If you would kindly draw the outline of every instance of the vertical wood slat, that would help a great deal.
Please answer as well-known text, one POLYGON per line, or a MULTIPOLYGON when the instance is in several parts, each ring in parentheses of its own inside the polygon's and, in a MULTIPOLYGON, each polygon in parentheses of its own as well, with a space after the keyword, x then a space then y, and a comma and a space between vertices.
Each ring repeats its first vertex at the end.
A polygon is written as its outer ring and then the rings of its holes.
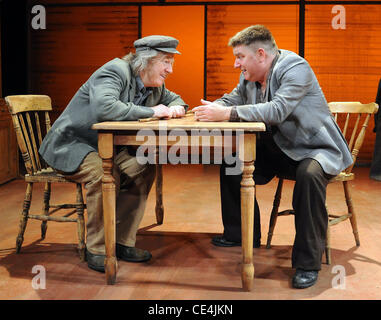
POLYGON ((36 160, 35 161, 37 167, 37 170, 41 170, 41 164, 39 159, 37 146, 35 137, 34 130, 32 123, 31 122, 30 115, 27 111, 26 116, 29 132, 29 134, 31 142, 31 152, 32 150, 31 157, 32 157, 36 160))
POLYGON ((50 130, 51 126, 50 118, 49 116, 49 112, 45 112, 45 121, 46 129, 46 133, 50 130))
POLYGON ((27 134, 26 133, 26 128, 22 113, 21 113, 17 115, 19 120, 19 122, 21 125, 21 130, 20 134, 23 135, 23 139, 25 143, 25 149, 26 153, 23 153, 24 161, 29 161, 31 164, 31 168, 30 166, 31 171, 37 171, 37 167, 33 155, 32 157, 31 147, 31 143, 29 138, 27 134), (25 134, 23 133, 24 131, 25 133, 25 134))
POLYGON ((35 112, 34 115, 36 124, 36 128, 38 136, 39 146, 42 144, 42 139, 41 128, 40 123, 39 116, 38 112, 35 112))
POLYGON ((20 124, 19 118, 17 114, 12 114, 12 121, 15 129, 16 137, 21 154, 22 157, 24 161, 26 170, 28 174, 31 174, 33 171, 32 165, 27 148, 25 140, 23 136, 22 130, 20 124))
POLYGON ((354 139, 356 135, 358 126, 361 116, 361 114, 358 114, 356 120, 355 125, 352 132, 349 144, 349 149, 352 151, 354 139))
POLYGON ((347 113, 345 122, 343 131, 343 135, 346 136, 347 131, 350 117, 350 115, 351 114, 347 113))
MULTIPOLYGON (((359 133, 355 141, 355 143, 353 149, 351 149, 352 151, 352 156, 354 163, 345 171, 349 172, 352 170, 353 166, 356 161, 357 157, 362 146, 365 138, 366 130, 368 126, 369 121, 371 116, 370 114, 365 114, 365 119, 362 125, 359 133)), ((358 118, 359 120, 361 115, 361 113, 358 118)))

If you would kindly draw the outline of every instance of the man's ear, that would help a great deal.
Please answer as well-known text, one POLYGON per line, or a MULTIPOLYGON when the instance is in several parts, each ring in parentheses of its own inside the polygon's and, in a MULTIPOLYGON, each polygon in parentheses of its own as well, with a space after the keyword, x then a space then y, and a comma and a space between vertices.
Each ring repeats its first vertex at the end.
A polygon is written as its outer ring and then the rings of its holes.
POLYGON ((256 53, 258 57, 260 60, 261 61, 265 59, 267 55, 265 50, 263 48, 259 48, 256 53))

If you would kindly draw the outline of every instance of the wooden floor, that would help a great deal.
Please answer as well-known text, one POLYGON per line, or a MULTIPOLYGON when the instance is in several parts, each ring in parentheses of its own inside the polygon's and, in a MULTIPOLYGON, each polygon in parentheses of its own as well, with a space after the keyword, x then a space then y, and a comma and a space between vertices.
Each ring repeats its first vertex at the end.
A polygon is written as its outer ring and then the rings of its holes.
MULTIPOLYGON (((23 180, 14 180, 0 187, 0 299, 126 299, 157 300, 210 299, 223 300, 290 299, 381 299, 381 183, 368 178, 369 168, 355 168, 356 180, 352 182, 353 198, 357 212, 361 246, 356 248, 349 221, 342 223, 332 228, 332 265, 323 264, 317 285, 304 290, 292 289, 290 280, 294 272, 290 258, 294 234, 293 217, 279 218, 273 239, 273 247, 267 251, 265 245, 270 211, 277 180, 257 188, 257 195, 262 214, 262 247, 254 250, 255 277, 252 292, 242 292, 241 287, 241 248, 218 248, 210 244, 211 237, 223 231, 220 212, 218 166, 168 166, 164 168, 164 200, 165 210, 164 225, 156 226, 154 213, 155 197, 154 190, 150 195, 146 211, 137 238, 137 246, 149 250, 154 256, 148 263, 136 264, 119 261, 116 285, 106 286, 104 275, 88 269, 87 264, 80 261, 76 251, 76 228, 75 224, 50 222, 45 240, 40 241, 40 222, 30 219, 26 231, 24 244, 20 254, 15 253, 15 244, 25 187, 23 180), (42 273, 33 273, 32 268, 37 265, 43 266, 46 272, 46 289, 33 289, 33 278, 42 273), (338 270, 345 273, 345 282, 337 282, 338 270)), ((345 206, 341 185, 329 185, 327 205, 331 212, 335 209, 344 210, 345 206)), ((52 202, 74 198, 74 189, 70 186, 57 186, 53 191, 52 202)), ((282 201, 285 205, 291 203, 292 183, 287 181, 282 201)), ((33 203, 42 199, 41 187, 36 185, 33 196, 33 203)), ((32 212, 42 207, 39 203, 32 206, 32 212)))

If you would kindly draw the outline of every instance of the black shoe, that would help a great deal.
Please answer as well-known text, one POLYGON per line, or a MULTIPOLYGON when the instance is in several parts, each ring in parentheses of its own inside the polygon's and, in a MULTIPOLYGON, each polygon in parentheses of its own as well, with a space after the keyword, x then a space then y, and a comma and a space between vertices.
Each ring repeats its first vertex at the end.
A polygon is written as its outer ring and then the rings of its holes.
POLYGON ((309 271, 301 269, 296 269, 296 271, 294 275, 292 280, 292 284, 294 288, 302 289, 307 288, 314 285, 316 282, 318 278, 318 271, 309 271))
POLYGON ((153 257, 149 251, 133 247, 130 247, 126 246, 116 243, 116 254, 117 258, 130 262, 144 262, 149 260, 153 257))
POLYGON ((237 242, 228 240, 222 235, 219 235, 212 238, 211 243, 216 246, 223 247, 228 247, 241 246, 241 242, 237 242))
POLYGON ((93 270, 104 273, 105 271, 104 263, 105 259, 105 255, 99 255, 93 254, 87 250, 86 251, 86 260, 88 264, 88 267, 93 270))
MULTIPOLYGON (((223 247, 228 247, 241 246, 241 242, 237 242, 228 240, 222 235, 219 235, 212 238, 211 243, 216 246, 223 247)), ((254 242, 253 247, 255 248, 259 248, 260 246, 260 239, 255 239, 254 242)))

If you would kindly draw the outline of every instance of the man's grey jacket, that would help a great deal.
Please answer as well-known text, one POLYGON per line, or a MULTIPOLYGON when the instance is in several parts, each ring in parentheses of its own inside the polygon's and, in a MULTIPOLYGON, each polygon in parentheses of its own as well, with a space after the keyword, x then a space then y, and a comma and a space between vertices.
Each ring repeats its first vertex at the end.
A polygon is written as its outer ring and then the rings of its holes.
POLYGON ((144 106, 136 105, 132 102, 137 89, 136 78, 133 73, 128 62, 119 58, 115 58, 96 70, 87 81, 79 89, 63 112, 55 122, 43 140, 39 152, 47 163, 54 168, 66 172, 75 172, 87 154, 94 151, 98 151, 98 138, 96 130, 91 129, 92 125, 98 122, 109 121, 115 121, 136 120, 153 116, 154 112, 150 107, 160 104, 169 106, 176 105, 186 105, 180 96, 166 89, 165 86, 154 88, 152 93, 148 97, 144 106))
POLYGON ((271 126, 276 126, 278 130, 273 135, 274 141, 285 154, 295 161, 300 161, 307 158, 312 158, 319 162, 325 172, 332 175, 336 175, 352 164, 353 160, 347 144, 328 107, 326 100, 313 71, 305 59, 290 51, 280 49, 280 55, 272 70, 269 86, 271 98, 269 102, 255 104, 257 91, 255 82, 248 81, 241 75, 239 84, 230 94, 226 94, 215 102, 228 106, 237 106, 236 110, 241 121, 261 121, 271 126))

